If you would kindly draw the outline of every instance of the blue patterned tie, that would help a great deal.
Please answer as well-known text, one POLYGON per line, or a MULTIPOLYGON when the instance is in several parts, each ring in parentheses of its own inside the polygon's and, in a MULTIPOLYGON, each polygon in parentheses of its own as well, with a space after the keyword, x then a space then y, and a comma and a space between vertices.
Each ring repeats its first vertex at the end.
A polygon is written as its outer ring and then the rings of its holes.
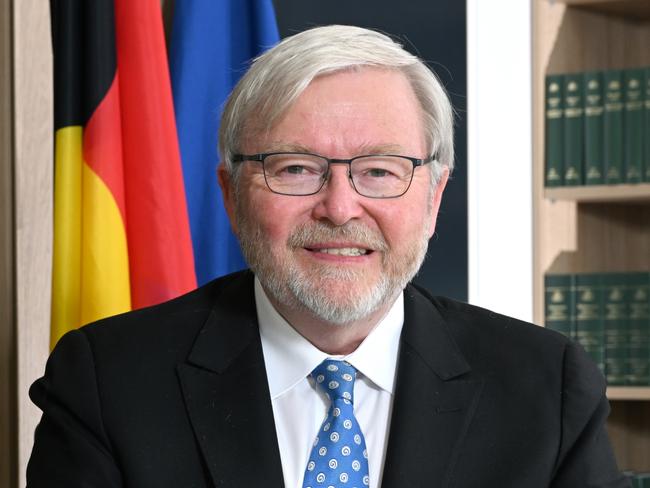
POLYGON ((314 369, 311 375, 327 395, 331 402, 327 415, 314 442, 305 473, 303 484, 303 488, 333 487, 362 488, 369 485, 367 452, 364 438, 353 412, 353 390, 357 370, 345 361, 327 359, 314 369))

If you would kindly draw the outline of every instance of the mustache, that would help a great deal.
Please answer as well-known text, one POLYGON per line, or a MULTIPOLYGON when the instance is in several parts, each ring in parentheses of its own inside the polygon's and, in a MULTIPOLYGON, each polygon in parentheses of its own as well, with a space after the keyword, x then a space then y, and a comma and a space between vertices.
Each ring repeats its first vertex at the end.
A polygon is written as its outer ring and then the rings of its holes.
POLYGON ((336 226, 322 222, 304 223, 297 227, 290 235, 288 239, 288 245, 292 247, 310 247, 310 245, 321 242, 334 241, 350 241, 375 251, 385 252, 389 250, 389 246, 381 233, 377 230, 373 230, 358 222, 349 222, 341 226, 336 226))

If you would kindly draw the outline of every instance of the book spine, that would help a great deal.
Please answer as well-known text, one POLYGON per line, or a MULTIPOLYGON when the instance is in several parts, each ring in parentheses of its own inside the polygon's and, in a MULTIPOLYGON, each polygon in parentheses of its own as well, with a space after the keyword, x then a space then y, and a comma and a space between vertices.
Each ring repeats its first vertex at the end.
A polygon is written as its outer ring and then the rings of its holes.
POLYGON ((647 472, 637 473, 629 471, 623 473, 627 476, 631 483, 631 488, 650 488, 650 473, 647 472))
POLYGON ((639 484, 639 488, 650 488, 650 473, 643 473, 638 475, 638 479, 640 480, 639 484))
POLYGON ((585 146, 585 173, 582 180, 588 185, 595 185, 604 183, 604 147, 603 143, 604 123, 603 81, 602 72, 588 72, 584 74, 584 79, 583 83, 585 88, 584 107, 584 122, 585 128, 584 136, 585 146))
POLYGON ((546 108, 545 141, 545 185, 550 187, 563 185, 564 179, 563 144, 563 75, 547 75, 545 92, 546 100, 545 104, 546 108))
POLYGON ((580 274, 575 277, 575 332, 577 341, 591 357, 604 375, 605 373, 605 331, 603 317, 603 292, 600 274, 580 274))
POLYGON ((583 101, 584 95, 583 78, 581 74, 573 74, 569 75, 565 75, 564 82, 564 182, 565 186, 574 186, 582 184, 582 180, 584 160, 584 118, 583 101))
POLYGON ((547 274, 545 277, 545 326, 566 336, 573 339, 575 335, 574 331, 573 314, 574 307, 572 302, 573 298, 574 276, 570 274, 547 274))
POLYGON ((624 98, 625 102, 624 109, 624 153, 625 179, 627 183, 637 183, 642 181, 643 175, 643 69, 629 69, 624 71, 624 98))
POLYGON ((603 75, 605 91, 604 120, 604 145, 605 167, 605 179, 606 183, 611 184, 621 183, 623 180, 623 109, 622 76, 620 70, 607 70, 603 75))
POLYGON ((643 488, 643 479, 638 475, 634 474, 630 479, 631 484, 631 488, 643 488))
POLYGON ((626 301, 628 320, 628 350, 626 371, 627 375, 627 384, 634 385, 650 385, 650 274, 645 272, 628 273, 628 284, 626 288, 626 301))
POLYGON ((645 95, 643 103, 644 107, 643 114, 644 114, 643 121, 643 138, 645 146, 643 152, 645 161, 644 165, 643 178, 644 181, 650 182, 650 66, 643 70, 644 77, 645 95))
POLYGON ((625 294, 625 287, 626 275, 621 273, 609 273, 602 276, 604 303, 605 347, 606 364, 605 371, 608 385, 624 385, 626 381, 626 363, 628 339, 625 294))

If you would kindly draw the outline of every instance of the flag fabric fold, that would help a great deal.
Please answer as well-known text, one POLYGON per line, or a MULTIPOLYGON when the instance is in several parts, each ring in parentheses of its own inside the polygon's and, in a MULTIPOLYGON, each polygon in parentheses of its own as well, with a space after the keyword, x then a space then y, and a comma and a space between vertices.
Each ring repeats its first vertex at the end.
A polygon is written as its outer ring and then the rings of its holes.
POLYGON ((103 317, 161 302, 193 289, 197 285, 174 116, 159 0, 92 0, 52 0, 52 16, 54 59, 55 123, 54 222, 51 346, 67 331, 103 317))
POLYGON ((175 3, 170 50, 170 64, 179 142, 185 183, 197 278, 200 285, 214 278, 245 267, 236 238, 232 234, 227 216, 222 204, 222 199, 216 176, 218 123, 222 106, 229 93, 248 67, 249 61, 279 40, 278 30, 271 0, 187 0, 175 3))

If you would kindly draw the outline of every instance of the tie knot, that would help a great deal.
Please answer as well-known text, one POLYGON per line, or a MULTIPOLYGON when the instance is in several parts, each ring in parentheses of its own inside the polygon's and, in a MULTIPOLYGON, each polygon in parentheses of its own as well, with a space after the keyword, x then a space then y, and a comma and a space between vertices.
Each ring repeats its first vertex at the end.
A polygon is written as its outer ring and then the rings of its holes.
POLYGON ((353 403, 353 390, 357 369, 345 361, 337 360, 327 359, 315 368, 311 374, 315 381, 328 396, 332 402, 341 399, 347 404, 353 403))

